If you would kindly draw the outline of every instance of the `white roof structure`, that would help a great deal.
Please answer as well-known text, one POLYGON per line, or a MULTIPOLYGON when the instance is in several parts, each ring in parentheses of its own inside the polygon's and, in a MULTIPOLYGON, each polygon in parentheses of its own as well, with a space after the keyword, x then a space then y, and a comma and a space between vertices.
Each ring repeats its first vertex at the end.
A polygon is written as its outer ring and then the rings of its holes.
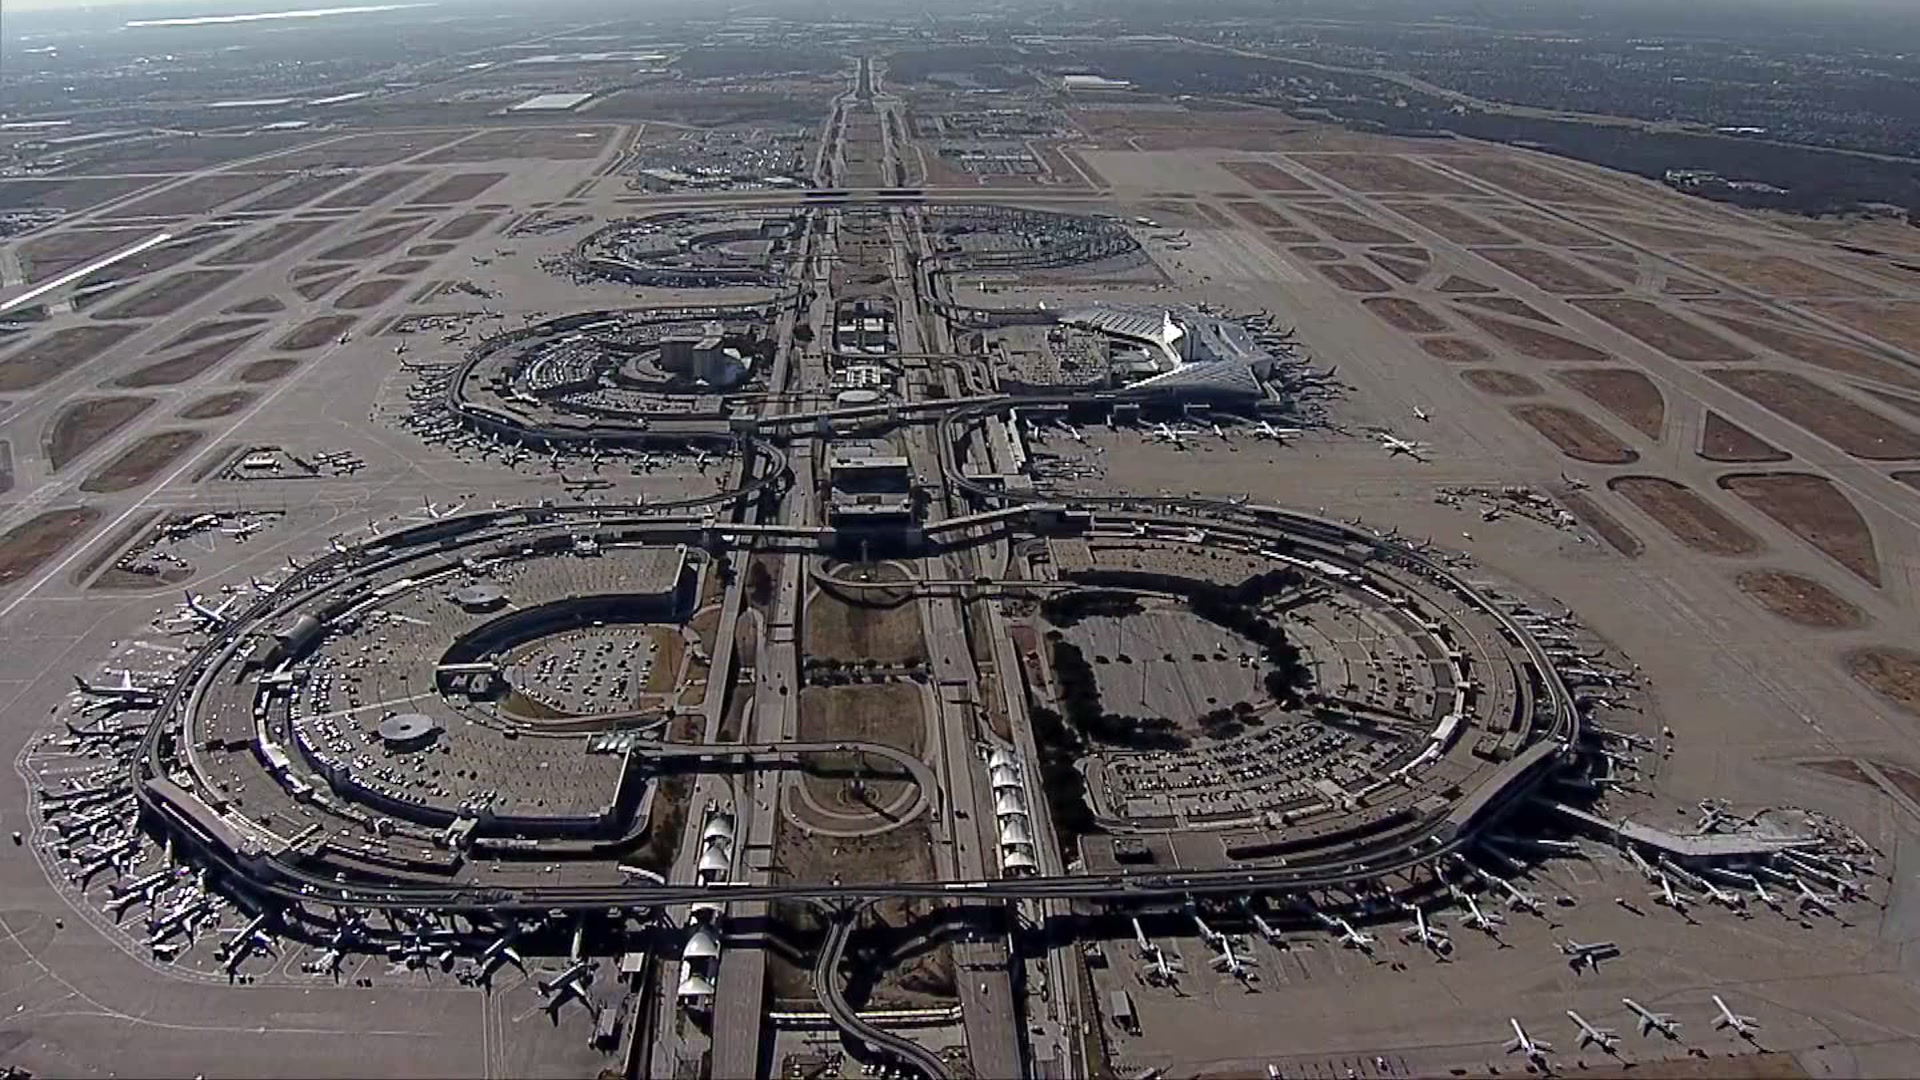
POLYGON ((997 817, 1006 817, 1012 815, 1026 816, 1027 809, 1023 799, 1018 792, 1012 789, 1003 789, 997 794, 994 812, 997 817))
POLYGON ((690 935, 683 949, 682 960, 709 959, 719 956, 721 946, 712 932, 703 927, 690 935))
POLYGON ((690 970, 683 978, 678 986, 677 995, 680 999, 704 999, 714 997, 715 987, 711 980, 690 970))
POLYGON ((1034 841, 1023 814, 1009 817, 1001 821, 1000 831, 1000 842, 1003 847, 1019 845, 1031 845, 1034 841))
POLYGON ((731 861, 727 853, 717 845, 710 845, 703 852, 698 860, 697 873, 703 875, 711 874, 724 875, 730 868, 731 861))
POLYGON ((1008 847, 1003 849, 1002 863, 1004 870, 1035 870, 1039 865, 1030 847, 1008 847))
POLYGON ((731 814, 717 813, 708 819, 703 829, 702 842, 710 842, 719 838, 730 844, 735 836, 735 827, 731 814))
POLYGON ((989 770, 990 783, 993 789, 997 792, 1004 789, 1020 790, 1024 787, 1018 774, 1011 766, 1000 766, 989 770))

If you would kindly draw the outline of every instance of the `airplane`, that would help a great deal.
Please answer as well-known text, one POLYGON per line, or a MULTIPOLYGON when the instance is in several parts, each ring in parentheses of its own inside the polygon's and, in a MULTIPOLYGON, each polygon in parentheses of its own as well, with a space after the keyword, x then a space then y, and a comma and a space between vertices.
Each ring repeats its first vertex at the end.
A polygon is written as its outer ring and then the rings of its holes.
POLYGON ((1539 898, 1522 890, 1509 881, 1495 876, 1490 879, 1500 885, 1508 895, 1507 903, 1509 910, 1523 910, 1532 914, 1544 916, 1544 907, 1539 898))
POLYGON ((1403 928, 1401 935, 1404 940, 1417 941, 1438 957, 1443 957, 1452 950, 1451 940, 1447 934, 1428 923, 1423 910, 1416 905, 1407 905, 1416 920, 1415 924, 1403 928))
POLYGON ((1263 419, 1252 432, 1258 438, 1270 439, 1279 442, 1283 442, 1290 437, 1298 436, 1304 433, 1302 429, 1296 428, 1284 428, 1276 427, 1263 419))
POLYGON ((1599 961, 1620 955, 1620 950, 1616 943, 1610 941, 1591 943, 1582 943, 1572 940, 1558 943, 1559 950, 1570 959, 1570 965, 1577 970, 1583 966, 1596 971, 1599 961))
POLYGON ((1505 919, 1496 912, 1484 912, 1470 894, 1453 887, 1452 895, 1467 908, 1467 914, 1462 923, 1498 940, 1498 927, 1505 919))
POLYGON ((1741 1038, 1752 1040, 1759 1025, 1755 1017, 1734 1013, 1717 993, 1711 997, 1720 1012, 1712 1024, 1715 1030, 1729 1029, 1741 1038))
POLYGON ((1422 422, 1430 422, 1430 416, 1420 405, 1415 405, 1412 410, 1413 417, 1422 422))
POLYGON ((1216 422, 1210 423, 1211 433, 1217 438, 1223 441, 1227 441, 1230 438, 1220 424, 1216 422))
POLYGON ((1517 1019, 1510 1017, 1510 1023, 1515 1033, 1515 1038, 1506 1044, 1507 1053, 1524 1053, 1526 1059, 1544 1072, 1550 1068, 1546 1057, 1554 1050, 1550 1043, 1536 1040, 1529 1037, 1517 1019))
POLYGON ((76 686, 80 692, 88 697, 136 706, 151 706, 159 703, 162 692, 160 688, 138 686, 133 681, 131 671, 123 669, 119 683, 104 685, 90 683, 77 674, 73 676, 76 686))
POLYGON ((1244 984, 1249 983, 1256 976, 1250 969, 1257 965, 1257 960, 1250 956, 1240 956, 1234 952, 1231 942, 1223 937, 1220 942, 1222 952, 1211 961, 1213 967, 1225 974, 1230 975, 1244 984))
POLYGON ((423 496, 423 509, 428 518, 436 520, 458 514, 467 504, 463 502, 456 505, 450 505, 447 509, 442 509, 430 500, 423 496))
POLYGON ((202 514, 183 521, 173 521, 162 525, 161 530, 163 536, 169 539, 178 539, 217 526, 219 519, 216 514, 202 514))
POLYGON ((1812 890, 1802 879, 1795 879, 1800 894, 1799 903, 1802 911, 1810 910, 1838 919, 1839 915, 1831 899, 1812 890))
POLYGON ((259 577, 250 575, 248 581, 250 587, 260 596, 270 596, 277 592, 280 587, 279 583, 263 580, 259 577))
POLYGON ((612 481, 596 477, 589 476, 575 477, 562 474, 561 478, 563 486, 571 492, 577 493, 610 488, 614 486, 612 481))
POLYGON ((1718 905, 1740 914, 1746 914, 1746 900, 1744 896, 1722 890, 1709 881, 1702 879, 1699 883, 1703 888, 1709 903, 1718 905))
POLYGON ((571 964, 550 979, 537 980, 536 984, 538 991, 546 1000, 544 1007, 549 1014, 557 1019, 557 1013, 570 998, 578 997, 593 1013, 598 1011, 588 994, 594 962, 583 959, 571 964))
POLYGON ((1056 421, 1056 424, 1077 443, 1085 444, 1085 437, 1077 428, 1064 422, 1056 421))
POLYGON ((222 628, 231 621, 228 613, 236 602, 235 598, 230 597, 217 608, 209 608, 203 603, 202 598, 186 590, 186 605, 193 616, 197 617, 208 628, 222 628))
POLYGON ((1656 1031, 1669 1040, 1678 1042, 1680 1025, 1672 1019, 1671 1014, 1653 1012, 1629 998, 1622 997, 1621 1002, 1638 1017, 1641 1035, 1645 1037, 1656 1031))
POLYGON ((1619 1041, 1619 1037, 1612 1029, 1596 1028, 1572 1010, 1567 1010, 1566 1015, 1576 1026, 1579 1036, 1578 1048, 1584 1049, 1590 1045, 1596 1046, 1604 1053, 1613 1054, 1615 1045, 1619 1041))
POLYGON ((1356 931, 1343 919, 1337 920, 1341 946, 1371 955, 1377 940, 1374 936, 1356 931))
POLYGON ((523 972, 525 968, 524 960, 512 944, 522 934, 522 929, 518 924, 511 926, 487 945, 478 958, 479 969, 478 980, 485 984, 490 978, 492 973, 505 963, 510 963, 523 972))
POLYGON ((1154 430, 1149 433, 1148 438, 1167 442, 1178 450, 1187 450, 1186 435, 1184 431, 1170 427, 1167 423, 1162 422, 1157 424, 1154 430))
POLYGON ((1658 878, 1660 887, 1650 893, 1654 902, 1670 908, 1681 915, 1687 914, 1688 900, 1686 896, 1675 891, 1668 876, 1663 871, 1658 878))
POLYGON ((249 519, 231 528, 222 529, 221 531, 239 542, 243 542, 256 532, 260 531, 267 526, 264 522, 254 519, 249 519))
POLYGON ((1247 913, 1256 930, 1265 941, 1285 949, 1288 945, 1279 929, 1268 923, 1259 913, 1249 910, 1247 913))
POLYGON ((1423 463, 1429 460, 1422 456, 1429 448, 1423 443, 1401 439, 1388 433, 1380 433, 1380 443, 1390 456, 1404 455, 1423 463))
POLYGON ((1195 910, 1190 914, 1201 938, 1206 944, 1218 948, 1225 939, 1225 936, 1219 932, 1212 930, 1203 920, 1195 910))
POLYGON ((1587 481, 1572 477, 1564 472, 1560 474, 1561 481, 1572 491, 1579 491, 1588 489, 1590 485, 1587 481))
POLYGON ((1184 971, 1184 967, 1178 960, 1170 959, 1160 950, 1155 949, 1145 969, 1144 976, 1150 984, 1177 989, 1177 975, 1184 971))

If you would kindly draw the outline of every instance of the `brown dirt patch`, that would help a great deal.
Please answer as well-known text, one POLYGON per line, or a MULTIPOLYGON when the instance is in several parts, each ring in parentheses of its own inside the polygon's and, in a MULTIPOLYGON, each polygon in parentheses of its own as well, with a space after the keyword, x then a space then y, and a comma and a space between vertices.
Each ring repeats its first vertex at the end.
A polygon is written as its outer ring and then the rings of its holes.
POLYGON ((405 285, 404 280, 391 278, 377 278, 357 284, 333 302, 336 308, 347 310, 370 308, 384 302, 405 285))
POLYGON ((295 293, 304 300, 311 301, 319 299, 355 275, 353 268, 343 268, 334 272, 322 274, 297 283, 293 287, 295 293))
POLYGON ((1768 463, 1789 460, 1792 456, 1717 413, 1710 410, 1706 414, 1699 456, 1707 460, 1728 463, 1768 463))
POLYGON ((437 257, 453 250, 457 245, 449 243, 431 243, 409 247, 406 254, 411 257, 417 257, 426 258, 437 257))
POLYGON ((1516 298, 1503 296, 1468 296, 1453 301, 1457 305, 1467 305, 1511 317, 1525 319, 1551 326, 1560 325, 1554 319, 1528 304, 1516 298))
POLYGON ((87 531, 102 515, 91 506, 45 512, 0 536, 0 585, 10 584, 29 575, 87 531))
POLYGON ((1447 204, 1430 203, 1402 207, 1401 212, 1411 220, 1457 244, 1468 245, 1513 244, 1519 242, 1513 235, 1447 204))
POLYGON ((287 175, 283 173, 227 173, 197 177, 175 187, 152 194, 112 209, 105 216, 112 218, 201 213, 276 183, 287 175))
POLYGON ((1526 397, 1541 394, 1544 388, 1535 380, 1524 374, 1491 368, 1476 368, 1460 372, 1461 379, 1476 390, 1489 395, 1503 397, 1526 397))
POLYGON ((1907 415, 1920 418, 1920 402, 1912 399, 1869 389, 1865 392, 1875 399, 1907 415))
POLYGON ((171 314, 210 295, 241 275, 237 270, 190 270, 170 276, 158 284, 101 311, 99 317, 118 319, 146 318, 171 314))
POLYGON ((1679 541, 1694 550, 1720 556, 1744 556, 1759 552, 1764 547, 1757 537, 1688 487, 1665 478, 1649 476, 1626 476, 1609 481, 1608 488, 1623 496, 1656 521, 1679 541))
POLYGON ((1755 570, 1741 573, 1736 580, 1740 590, 1769 612, 1789 622, 1816 629, 1854 629, 1866 624, 1866 616, 1862 610, 1817 581, 1789 572, 1774 570, 1755 570))
POLYGON ((1598 464, 1628 464, 1638 460, 1638 453, 1582 413, 1561 406, 1542 404, 1524 404, 1510 407, 1511 413, 1550 440, 1567 456, 1573 459, 1598 464))
POLYGON ((1882 579, 1871 529, 1849 498, 1824 477, 1797 473, 1737 474, 1719 478, 1718 485, 1740 498, 1868 583, 1878 586, 1882 579))
POLYGON ((285 303, 275 297, 269 296, 264 296, 224 309, 226 314, 268 314, 275 313, 285 310, 285 303))
POLYGON ((1474 190, 1457 180, 1406 157, 1380 154, 1296 154, 1289 155, 1291 160, 1355 191, 1385 193, 1470 194, 1474 190))
POLYGON ((275 348, 292 351, 308 350, 335 341, 358 321, 354 316, 332 315, 314 318, 298 326, 277 342, 275 348))
POLYGON ((155 354, 192 344, 254 329, 264 324, 265 320, 255 319, 213 320, 200 323, 153 350, 155 354))
POLYGON ((107 493, 123 491, 148 483, 204 437, 200 431, 178 430, 150 435, 133 444, 105 465, 88 476, 81 484, 81 489, 88 492, 107 493))
POLYGON ((256 394, 246 391, 227 391, 205 397, 184 408, 177 415, 183 420, 207 420, 231 415, 240 411, 255 400, 256 394))
POLYGON ((1807 305, 1830 315, 1856 329, 1910 352, 1920 352, 1920 301, 1873 302, 1869 301, 1817 301, 1807 305))
POLYGON ((1607 245, 1609 241, 1589 231, 1546 217, 1529 213, 1490 210, 1487 215, 1493 220, 1537 243, 1558 247, 1590 247, 1607 245))
POLYGON ((1470 340, 1448 337, 1422 338, 1418 343, 1421 349, 1436 358, 1450 362, 1467 363, 1481 363, 1492 359, 1492 353, 1480 344, 1470 340))
POLYGON ((1451 167, 1527 199, 1553 203, 1572 203, 1580 206, 1619 205, 1619 200, 1598 188, 1554 171, 1509 157, 1459 157, 1450 161, 1451 167))
POLYGON ((360 238, 324 251, 314 258, 325 260, 354 261, 375 258, 389 253, 411 236, 420 231, 427 222, 422 221, 408 224, 360 238))
POLYGON ((1440 292, 1453 294, 1472 293, 1491 293, 1497 291, 1493 287, 1460 275, 1451 275, 1439 284, 1438 288, 1440 292))
POLYGON ((89 399, 70 403, 63 407, 50 424, 43 442, 51 470, 56 472, 143 413, 155 403, 151 398, 122 395, 89 399))
POLYGON ((342 186, 357 177, 352 173, 332 173, 299 177, 280 187, 235 207, 235 211, 280 211, 292 209, 342 186))
POLYGON ((1521 277, 1537 287, 1554 294, 1604 294, 1619 292, 1618 287, 1608 283, 1567 261, 1541 250, 1529 248, 1475 248, 1475 254, 1521 277))
POLYGON ((1315 266, 1320 273, 1342 289, 1353 292, 1381 293, 1390 292, 1393 288, 1384 280, 1364 267, 1346 263, 1322 263, 1315 266))
POLYGON ((798 733, 800 741, 836 742, 841 741, 867 741, 897 747, 916 755, 923 751, 925 739, 924 709, 918 686, 909 682, 842 686, 810 686, 801 691, 798 733))
POLYGON ((1555 362, 1575 362, 1596 363, 1611 359, 1602 351, 1550 332, 1476 312, 1463 310, 1461 314, 1492 337, 1520 354, 1533 359, 1555 362))
POLYGON ((1715 295, 1720 291, 1702 281, 1687 276, 1669 272, 1661 286, 1661 292, 1665 295, 1684 297, 1698 297, 1715 295))
POLYGON ((1664 432, 1665 404, 1661 391, 1647 376, 1636 370, 1621 368, 1577 368, 1556 370, 1553 374, 1555 378, 1596 402, 1615 416, 1657 442, 1664 432))
POLYGON ((1288 250, 1300 258, 1315 262, 1334 261, 1340 261, 1344 260, 1344 254, 1340 250, 1328 247, 1315 245, 1294 246, 1288 250))
POLYGON ((420 171, 393 170, 374 175, 354 186, 338 192, 321 201, 318 206, 325 208, 362 208, 398 192, 424 175, 420 171))
POLYGON ((57 208, 73 214, 157 183, 152 177, 135 177, 127 176, 61 180, 0 180, 0 212, 35 208, 57 208))
POLYGON ((1783 256, 1773 255, 1747 256, 1723 253, 1700 253, 1687 257, 1690 264, 1771 296, 1815 297, 1860 296, 1885 296, 1885 290, 1843 276, 1818 266, 1783 256))
POLYGON ((32 238, 21 242, 16 250, 28 285, 51 279, 100 257, 136 244, 153 234, 151 229, 133 227, 99 230, 71 230, 32 238))
POLYGON ((1310 185, 1300 178, 1269 162, 1250 160, 1219 161, 1220 167, 1258 190, 1267 191, 1302 191, 1311 190, 1310 185))
POLYGON ((1857 458, 1868 460, 1901 460, 1920 457, 1920 435, 1801 376, 1792 373, 1760 369, 1719 369, 1707 372, 1712 378, 1857 458))
POLYGON ((1448 323, 1415 301, 1399 297, 1376 297, 1360 301, 1363 307, 1392 326, 1405 332, 1418 334, 1443 332, 1451 328, 1448 323))
POLYGON ((1624 299, 1574 300, 1570 302, 1619 330, 1678 360, 1701 363, 1732 362, 1750 359, 1753 354, 1738 345, 1647 301, 1624 299))
POLYGON ((1293 229, 1298 227, 1298 223, 1287 215, 1265 204, 1246 201, 1232 201, 1227 204, 1240 217, 1262 229, 1293 229))
POLYGON ((587 127, 544 126, 533 128, 495 129, 445 146, 421 158, 424 164, 449 164, 497 160, 586 160, 597 156, 618 129, 604 126, 587 127))
POLYGON ((145 366, 115 379, 111 384, 116 387, 133 389, 180 384, 199 376, 229 357, 258 335, 251 333, 207 343, 178 356, 145 366))
POLYGON ((1356 216, 1315 211, 1295 206, 1296 211, 1312 225, 1333 238, 1343 242, 1367 244, 1409 244, 1409 237, 1356 216))
POLYGON ((270 358, 251 363, 240 369, 236 377, 241 383, 256 384, 271 382, 284 376, 298 366, 299 361, 291 358, 270 358))
POLYGON ((1920 654, 1893 647, 1870 647, 1852 651, 1844 658, 1849 672, 1854 679, 1909 713, 1920 715, 1920 654))
POLYGON ((14 392, 34 389, 62 374, 89 362, 141 329, 137 326, 83 326, 66 328, 32 341, 0 359, 0 392, 14 392))
POLYGON ((1407 284, 1417 284, 1425 277, 1428 268, 1426 263, 1397 258, 1375 252, 1369 252, 1366 257, 1379 266, 1389 274, 1407 284))
POLYGON ((458 174, 443 180, 407 203, 411 206, 462 203, 473 199, 506 178, 506 172, 475 172, 458 174))
POLYGON ((1688 229, 1621 219, 1595 220, 1594 226, 1640 245, 1665 252, 1711 249, 1754 250, 1754 245, 1727 236, 1710 234, 1688 229))
POLYGON ((1600 537, 1619 553, 1629 558, 1636 558, 1644 552, 1644 544, 1639 537, 1596 503, 1584 492, 1566 492, 1559 495, 1559 501, 1586 527, 1600 537))
POLYGON ((388 264, 380 268, 379 273, 398 276, 409 276, 425 270, 431 265, 430 261, 425 259, 407 259, 388 264))
POLYGON ((250 265, 276 258, 335 224, 327 221, 288 221, 272 225, 206 258, 205 263, 211 266, 250 265))
POLYGON ((1800 362, 1846 375, 1866 378, 1920 391, 1920 372, 1898 361, 1880 357, 1854 346, 1811 334, 1803 333, 1770 324, 1706 313, 1708 318, 1764 346, 1800 362))
POLYGON ((443 241, 465 239, 479 232, 494 220, 496 215, 489 213, 470 213, 462 215, 443 225, 429 234, 430 239, 443 241))
MULTIPOLYGON (((888 605, 853 603, 822 590, 807 601, 804 630, 807 655, 846 662, 873 660, 889 664, 926 659, 918 612, 910 601, 888 605)), ((879 572, 888 580, 899 576, 895 569, 883 565, 879 572)))

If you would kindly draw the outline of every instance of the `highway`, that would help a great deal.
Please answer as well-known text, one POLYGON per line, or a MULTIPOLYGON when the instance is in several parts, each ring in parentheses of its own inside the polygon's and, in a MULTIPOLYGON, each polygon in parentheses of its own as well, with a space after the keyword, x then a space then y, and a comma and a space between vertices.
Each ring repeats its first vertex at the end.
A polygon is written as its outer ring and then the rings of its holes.
POLYGON ((914 1069, 930 1080, 946 1080, 952 1075, 938 1056, 910 1040, 882 1030, 864 1021, 846 1000, 840 982, 839 969, 857 919, 856 911, 842 915, 835 913, 830 916, 828 935, 818 954, 813 972, 814 985, 823 1008, 842 1031, 914 1069))

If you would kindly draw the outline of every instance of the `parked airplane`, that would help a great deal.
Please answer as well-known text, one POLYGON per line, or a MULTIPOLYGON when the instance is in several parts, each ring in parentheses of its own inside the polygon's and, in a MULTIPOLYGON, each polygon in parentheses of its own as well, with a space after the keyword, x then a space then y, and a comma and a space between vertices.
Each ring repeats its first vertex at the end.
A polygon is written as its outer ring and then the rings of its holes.
POLYGON ((188 591, 184 593, 186 600, 186 606, 191 615, 199 619, 208 629, 225 627, 230 620, 229 612, 236 602, 235 598, 230 597, 217 608, 209 608, 200 597, 188 591))
POLYGON ((1177 976, 1185 970, 1181 961, 1167 957, 1161 950, 1155 948, 1145 966, 1144 976, 1150 984, 1177 989, 1177 976))
POLYGON ((1211 961, 1213 967, 1224 974, 1228 974, 1244 984, 1249 984, 1256 977, 1251 969, 1257 965, 1257 960, 1250 956, 1241 956, 1234 952, 1231 942, 1223 937, 1220 942, 1221 953, 1211 961))
POLYGON ((564 489, 577 494, 595 490, 607 489, 614 486, 612 481, 597 477, 589 476, 569 476, 562 474, 561 478, 564 489))
POLYGON ((1338 920, 1339 939, 1341 946, 1371 955, 1376 942, 1375 936, 1356 931, 1343 919, 1338 920))
POLYGON ((1730 893, 1717 887, 1710 881, 1702 879, 1699 883, 1705 893, 1709 903, 1718 905, 1740 914, 1746 914, 1746 904, 1745 897, 1738 894, 1730 893))
POLYGON ((1800 895, 1799 903, 1803 912, 1809 910, 1831 917, 1840 918, 1833 901, 1829 898, 1811 889, 1803 880, 1795 878, 1800 895))
POLYGON ((1638 1017, 1640 1034, 1644 1037, 1656 1031, 1669 1040, 1678 1042, 1680 1025, 1672 1019, 1671 1014, 1653 1012, 1629 998, 1622 997, 1621 1002, 1638 1017))
POLYGON ((1579 1036, 1578 1048, 1583 1049, 1590 1045, 1596 1046, 1604 1053, 1613 1054, 1615 1045, 1619 1041, 1619 1037, 1612 1029, 1596 1028, 1572 1010, 1567 1010, 1566 1015, 1576 1026, 1579 1036))
POLYGON ((1416 905, 1407 905, 1417 922, 1402 929, 1401 935, 1404 940, 1417 941, 1438 957, 1443 957, 1452 950, 1452 943, 1449 936, 1428 922, 1422 909, 1416 905))
POLYGON ((1204 921, 1196 910, 1190 914, 1199 935, 1204 942, 1210 946, 1218 948, 1225 939, 1224 935, 1217 931, 1212 930, 1204 921))
POLYGON ((1178 450, 1187 450, 1187 444, 1185 440, 1188 434, 1184 430, 1172 428, 1167 424, 1162 422, 1157 424, 1154 430, 1150 432, 1148 437, 1155 440, 1164 441, 1168 443, 1178 450))
POLYGON ((156 687, 142 687, 135 684, 130 670, 122 670, 120 682, 106 685, 90 683, 77 674, 73 676, 78 690, 88 697, 126 704, 137 707, 158 705, 163 689, 156 687))
POLYGON ((551 1015, 556 1015, 569 998, 578 998, 596 1015, 599 1010, 588 995, 594 961, 583 959, 571 964, 549 980, 537 980, 536 985, 541 995, 546 999, 544 1008, 551 1015))
POLYGON ((264 596, 270 596, 279 590, 279 583, 264 580, 256 576, 249 576, 248 583, 257 595, 264 596))
POLYGON ((1472 896, 1455 886, 1450 886, 1452 896, 1467 909, 1467 915, 1462 919, 1463 924, 1498 940, 1498 926, 1506 920, 1496 912, 1486 912, 1482 910, 1472 896))
POLYGON ((1510 1017, 1510 1022, 1516 1037, 1505 1045, 1507 1053, 1523 1053, 1526 1059, 1544 1072, 1549 1070, 1548 1056, 1553 1050, 1552 1044, 1530 1038, 1518 1020, 1510 1017))
POLYGON ((1425 443, 1401 439, 1383 431, 1379 436, 1382 447, 1392 456, 1404 455, 1423 463, 1429 460, 1422 456, 1429 449, 1425 443))
POLYGON ((265 527, 265 522, 255 519, 248 519, 231 528, 220 530, 225 534, 233 538, 238 542, 242 542, 265 527))
POLYGON ((1654 902, 1670 908, 1676 912, 1683 915, 1687 913, 1689 900, 1685 895, 1674 890, 1668 876, 1663 871, 1658 875, 1659 888, 1650 892, 1654 902))
POLYGON ((1569 940, 1557 944, 1560 951, 1569 958, 1570 965, 1576 969, 1583 966, 1596 971, 1599 961, 1619 956, 1620 950, 1616 943, 1610 941, 1590 943, 1569 940))
POLYGON ((1430 422, 1430 416, 1420 405, 1415 405, 1412 410, 1413 417, 1422 422, 1430 422))
POLYGON ((1277 427, 1267 421, 1263 420, 1253 429, 1253 434, 1259 438, 1271 439, 1277 442, 1284 442, 1288 438, 1298 436, 1304 433, 1302 429, 1289 427, 1285 428, 1277 427))
POLYGON ((1720 1013, 1712 1024, 1716 1030, 1729 1029, 1738 1036, 1751 1041, 1759 1025, 1755 1017, 1734 1013, 1717 993, 1711 996, 1720 1013))

